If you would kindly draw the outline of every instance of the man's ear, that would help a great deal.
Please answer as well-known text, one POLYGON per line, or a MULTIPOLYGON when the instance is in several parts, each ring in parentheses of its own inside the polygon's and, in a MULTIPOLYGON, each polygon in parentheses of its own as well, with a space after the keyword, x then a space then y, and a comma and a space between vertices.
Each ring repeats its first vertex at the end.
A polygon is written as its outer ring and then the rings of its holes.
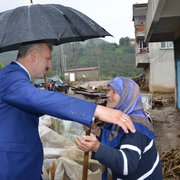
POLYGON ((30 52, 30 56, 32 60, 32 62, 35 62, 38 56, 38 53, 36 49, 32 49, 30 52))

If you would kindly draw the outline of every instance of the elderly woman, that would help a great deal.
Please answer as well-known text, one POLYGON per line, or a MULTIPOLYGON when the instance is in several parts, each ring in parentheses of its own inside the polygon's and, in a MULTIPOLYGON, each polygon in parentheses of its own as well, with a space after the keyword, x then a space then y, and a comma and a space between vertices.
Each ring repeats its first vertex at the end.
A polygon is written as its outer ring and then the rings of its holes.
MULTIPOLYGON (((107 93, 107 105, 108 107, 120 110, 130 116, 136 129, 136 133, 130 133, 126 134, 121 128, 115 125, 107 123, 105 124, 101 133, 99 137, 90 136, 78 137, 76 139, 76 143, 79 149, 86 151, 93 151, 93 158, 97 160, 101 163, 106 167, 101 178, 105 180, 108 179, 108 168, 112 174, 113 180, 120 179, 135 180, 139 179, 140 180, 146 179, 155 180, 162 180, 162 171, 158 152, 157 152, 154 140, 155 136, 152 126, 148 119, 148 118, 143 109, 143 105, 138 85, 132 80, 128 78, 121 77, 117 77, 108 83, 108 87, 109 89, 107 93)), ((126 123, 126 120, 123 121, 126 123)))

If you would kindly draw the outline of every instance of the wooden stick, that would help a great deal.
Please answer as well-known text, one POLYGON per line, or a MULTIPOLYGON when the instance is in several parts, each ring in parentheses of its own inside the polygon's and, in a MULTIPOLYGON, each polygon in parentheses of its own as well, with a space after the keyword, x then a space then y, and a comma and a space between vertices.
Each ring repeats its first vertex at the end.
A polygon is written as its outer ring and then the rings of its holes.
MULTIPOLYGON (((82 180, 87 180, 88 174, 89 160, 89 152, 84 152, 84 158, 83 165, 83 169, 82 180)), ((86 131, 86 135, 90 135, 91 131, 91 128, 88 128, 90 129, 86 131)))
POLYGON ((180 165, 179 165, 175 167, 174 167, 166 172, 164 175, 164 177, 168 176, 170 172, 171 172, 179 168, 180 168, 180 165))
POLYGON ((48 89, 47 76, 46 72, 44 75, 45 88, 46 89, 48 89))

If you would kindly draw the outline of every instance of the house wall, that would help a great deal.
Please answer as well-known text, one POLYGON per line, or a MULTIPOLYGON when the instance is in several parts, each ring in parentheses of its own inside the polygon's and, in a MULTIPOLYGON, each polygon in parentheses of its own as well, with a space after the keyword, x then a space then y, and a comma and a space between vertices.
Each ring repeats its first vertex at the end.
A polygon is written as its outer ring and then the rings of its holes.
POLYGON ((86 70, 82 71, 84 70, 79 71, 75 71, 67 72, 64 73, 64 77, 65 81, 71 81, 70 78, 70 73, 72 76, 72 73, 74 77, 74 81, 87 80, 99 80, 99 70, 97 69, 93 69, 95 70, 86 70), (83 78, 81 77, 86 76, 83 78))
POLYGON ((83 79, 88 80, 99 80, 98 71, 99 70, 92 70, 90 71, 77 71, 76 74, 76 80, 81 80, 83 75, 85 75, 85 78, 83 79))
POLYGON ((180 112, 180 37, 178 38, 174 41, 175 58, 175 66, 176 74, 175 72, 176 76, 176 81, 175 96, 175 105, 178 109, 180 112))
POLYGON ((144 67, 145 81, 144 87, 149 89, 147 90, 150 90, 149 84, 150 78, 150 70, 149 66, 145 68, 144 67))
POLYGON ((169 49, 161 49, 161 43, 149 43, 150 59, 150 71, 149 84, 150 82, 149 88, 151 92, 174 92, 175 86, 175 69, 174 56, 174 52, 173 48, 169 49))

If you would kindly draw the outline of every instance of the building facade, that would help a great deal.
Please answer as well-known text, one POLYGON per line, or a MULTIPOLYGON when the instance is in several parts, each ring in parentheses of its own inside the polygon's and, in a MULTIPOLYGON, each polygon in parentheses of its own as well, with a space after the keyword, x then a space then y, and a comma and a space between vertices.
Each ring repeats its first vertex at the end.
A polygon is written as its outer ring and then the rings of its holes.
POLYGON ((174 47, 174 52, 175 72, 175 88, 176 106, 179 111, 180 109, 180 1, 178 0, 172 0, 174 1, 166 0, 150 0, 148 1, 147 10, 145 24, 145 42, 150 42, 173 41, 174 47))
POLYGON ((135 36, 136 42, 135 47, 136 51, 136 67, 138 68, 142 68, 144 69, 145 79, 145 87, 147 87, 148 88, 150 92, 174 92, 175 88, 175 72, 174 55, 173 42, 164 42, 149 43, 145 41, 145 25, 147 10, 147 3, 142 3, 144 4, 134 4, 133 7, 133 18, 135 30, 135 36))

